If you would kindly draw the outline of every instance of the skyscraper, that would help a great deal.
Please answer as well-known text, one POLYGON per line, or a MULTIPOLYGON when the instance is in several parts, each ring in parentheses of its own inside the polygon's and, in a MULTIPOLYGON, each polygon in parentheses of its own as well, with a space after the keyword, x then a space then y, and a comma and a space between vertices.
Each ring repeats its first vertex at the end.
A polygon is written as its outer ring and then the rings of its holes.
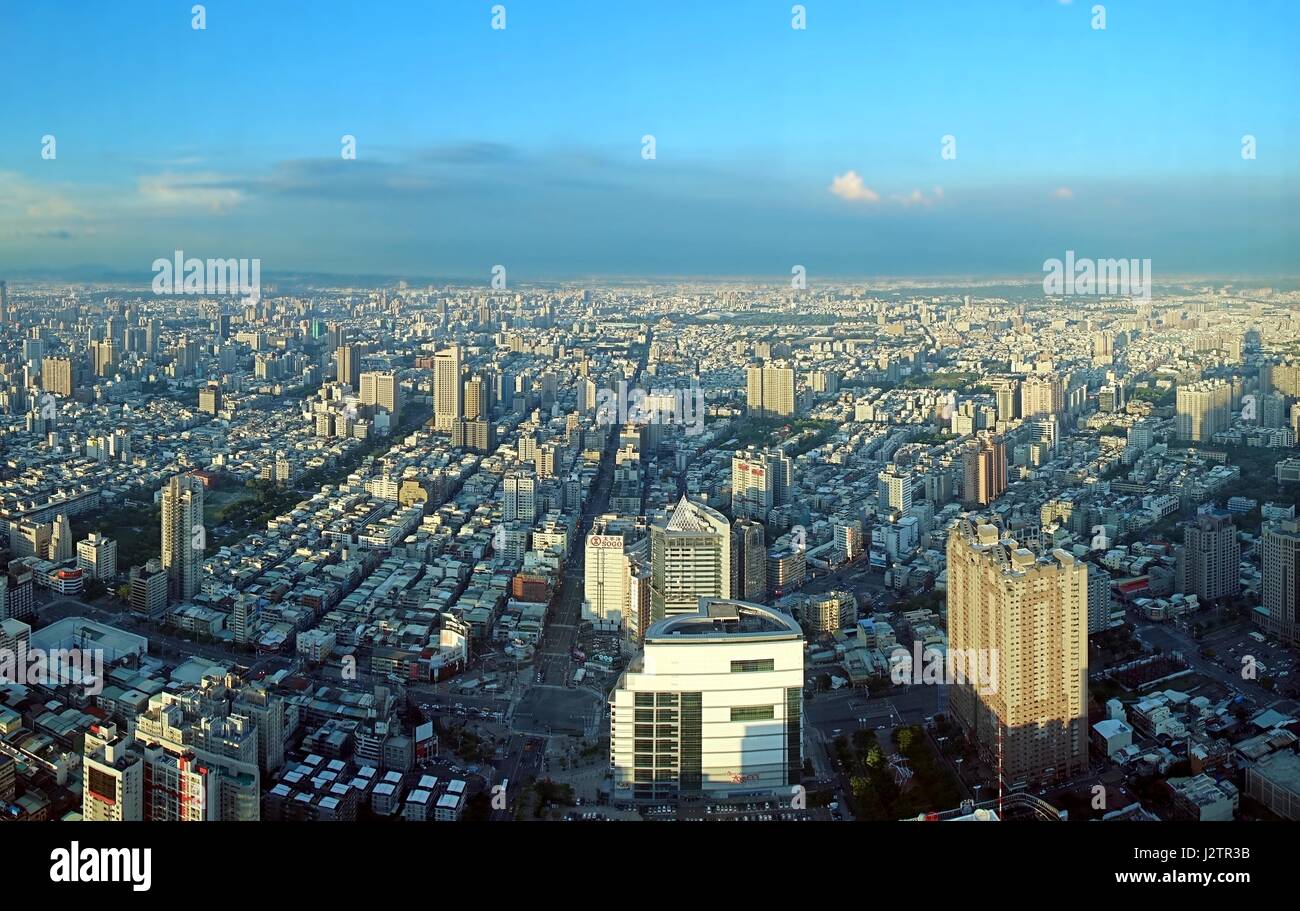
POLYGON ((1293 646, 1300 642, 1300 520, 1291 519, 1282 522, 1272 523, 1265 527, 1260 544, 1262 567, 1262 599, 1263 615, 1256 614, 1262 627, 1270 634, 1293 646))
POLYGON ((669 512, 661 515, 650 525, 652 582, 651 601, 651 616, 653 620, 682 613, 696 613, 701 598, 714 597, 731 598, 730 528, 726 518, 716 510, 683 497, 669 512))
POLYGON ((1056 375, 1030 376, 1021 383, 1021 416, 1027 418, 1045 415, 1060 414, 1065 410, 1065 387, 1063 379, 1056 375))
POLYGON ((796 409, 795 384, 795 372, 793 368, 768 366, 751 366, 747 368, 747 405, 751 413, 760 417, 785 417, 794 416, 796 409))
POLYGON ((756 602, 764 602, 767 592, 767 549, 764 524, 754 520, 742 519, 735 522, 732 527, 731 561, 732 573, 732 594, 742 600, 756 602))
POLYGON ((1240 545, 1237 539, 1238 530, 1227 513, 1201 514, 1184 527, 1184 543, 1177 556, 1176 583, 1178 591, 1189 594, 1196 594, 1202 601, 1210 601, 1234 595, 1240 592, 1240 545))
POLYGON ((1006 446, 1001 436, 993 434, 981 434, 978 438, 967 443, 963 455, 963 501, 970 505, 987 506, 1007 489, 1007 465, 1006 446))
POLYGON ((69 521, 66 514, 60 513, 54 521, 51 535, 49 555, 50 561, 59 564, 72 560, 76 554, 76 546, 69 521))
POLYGON ((1216 380, 1199 382, 1178 388, 1176 392, 1176 429, 1178 439, 1196 442, 1210 442, 1214 434, 1228 427, 1231 415, 1232 387, 1226 382, 1216 380))
POLYGON ((377 406, 389 412, 394 423, 399 422, 402 405, 401 390, 396 374, 389 372, 367 372, 360 375, 359 397, 363 405, 377 406))
POLYGON ((433 374, 435 422, 433 429, 450 432, 463 416, 464 412, 461 374, 462 370, 461 351, 459 345, 453 345, 435 354, 433 374))
POLYGON ((55 395, 67 398, 72 396, 74 379, 73 365, 71 359, 65 356, 45 357, 42 362, 42 384, 45 390, 55 395))
POLYGON ((631 591, 631 567, 624 534, 608 520, 598 519, 593 522, 592 530, 585 543, 582 618, 592 622, 598 629, 611 630, 619 629, 629 609, 629 599, 631 591))
POLYGON ((350 344, 339 345, 335 352, 337 382, 347 384, 352 390, 360 392, 360 369, 361 355, 358 346, 350 344))
POLYGON ((657 621, 646 631, 644 649, 619 679, 610 697, 610 754, 615 802, 674 801, 682 797, 766 793, 790 794, 802 773, 803 635, 795 620, 780 611, 739 601, 707 597, 696 609, 657 621))
POLYGON ((1087 673, 1088 567, 1060 548, 1045 553, 1003 534, 998 527, 980 518, 961 518, 950 534, 947 545, 949 666, 964 671, 948 681, 950 710, 968 737, 976 743, 983 758, 1009 787, 1071 776, 1087 770, 1089 751, 1087 673))
POLYGON ((202 585, 201 570, 206 542, 203 521, 204 490, 202 481, 193 475, 185 474, 172 477, 162 494, 162 566, 167 571, 169 601, 186 601, 199 592, 202 585))
POLYGON ((792 467, 791 460, 779 449, 759 450, 751 446, 748 450, 739 450, 733 455, 731 480, 732 500, 732 512, 735 517, 745 517, 766 520, 769 511, 774 507, 787 504, 790 498, 792 467))

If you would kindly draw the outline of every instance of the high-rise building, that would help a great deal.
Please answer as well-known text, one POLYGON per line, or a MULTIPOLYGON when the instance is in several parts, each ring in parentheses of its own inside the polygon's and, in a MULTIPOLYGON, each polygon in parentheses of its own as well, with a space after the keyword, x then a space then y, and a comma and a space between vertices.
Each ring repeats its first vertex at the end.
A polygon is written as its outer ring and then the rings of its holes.
POLYGON ((16 797, 17 785, 17 764, 14 758, 5 753, 0 753, 0 803, 12 803, 16 797))
POLYGON ((463 409, 465 419, 472 421, 486 419, 490 414, 490 407, 489 384, 488 379, 482 376, 472 376, 463 383, 463 409))
POLYGON ((72 533, 71 526, 66 514, 60 513, 53 522, 49 550, 49 555, 48 559, 52 562, 59 564, 72 560, 76 554, 76 548, 72 533))
POLYGON ((111 338, 92 344, 93 367, 95 375, 103 377, 111 376, 118 362, 119 351, 115 342, 111 338))
POLYGON ((10 560, 7 566, 7 571, 0 578, 0 620, 14 619, 28 623, 35 620, 34 591, 34 573, 30 566, 20 560, 10 560))
POLYGON ((73 385, 75 380, 73 364, 71 358, 64 356, 44 357, 42 361, 41 379, 43 388, 52 394, 67 398, 73 396, 73 385))
POLYGON ((458 345, 453 345, 435 354, 433 372, 434 430, 450 432, 464 415, 461 350, 458 345))
POLYGON ((1240 593, 1240 545, 1237 538, 1238 530, 1227 513, 1208 513, 1200 515, 1184 527, 1184 542, 1177 555, 1176 583, 1179 593, 1196 594, 1201 601, 1211 601, 1240 593))
POLYGON ((739 450, 733 455, 731 481, 732 511, 734 516, 766 520, 771 508, 789 504, 792 486, 792 462, 780 449, 759 450, 751 447, 745 450, 739 450))
POLYGON ((216 383, 209 383, 199 391, 198 407, 201 412, 215 415, 222 409, 222 399, 220 385, 216 383))
POLYGON ((994 381, 993 385, 995 396, 997 421, 1008 422, 1019 416, 1018 404, 1020 400, 1019 395, 1019 384, 1017 380, 1010 378, 1002 378, 994 381))
POLYGON ((774 597, 779 597, 802 586, 806 578, 806 556, 804 547, 798 546, 791 542, 779 543, 768 550, 766 572, 768 593, 774 597))
POLYGON ((284 700, 275 695, 262 683, 248 683, 233 691, 231 710, 252 720, 257 731, 259 767, 263 773, 272 774, 285 764, 285 737, 286 717, 284 700))
POLYGON ((1211 442, 1214 434, 1229 427, 1231 415, 1232 389, 1230 384, 1221 380, 1207 380, 1179 387, 1176 392, 1176 430, 1178 439, 1196 442, 1211 442))
POLYGON ((614 802, 676 801, 680 798, 786 794, 800 781, 803 759, 803 635, 793 618, 772 608, 726 599, 706 598, 692 611, 656 621, 646 632, 643 651, 622 674, 610 696, 610 749, 614 802))
POLYGON ((623 531, 608 520, 597 519, 593 523, 592 530, 586 539, 584 550, 584 570, 582 618, 593 623, 596 628, 604 630, 620 630, 628 611, 632 587, 632 569, 623 531))
POLYGON ((135 735, 142 743, 161 748, 175 758, 194 757, 218 782, 210 793, 215 799, 207 808, 207 818, 225 821, 257 821, 260 817, 259 728, 251 717, 233 709, 239 693, 231 684, 233 678, 205 678, 199 685, 164 690, 152 696, 146 709, 136 716, 135 735))
POLYGON ((1089 752, 1087 675, 1088 567, 1060 548, 1046 553, 1002 533, 998 527, 979 518, 961 518, 950 534, 947 545, 949 702, 953 715, 988 765, 999 771, 1003 783, 1010 787, 1065 778, 1087 770, 1089 752))
POLYGON ((504 499, 503 504, 503 521, 532 524, 537 519, 537 478, 529 472, 509 472, 503 480, 504 499))
POLYGON ((205 762, 189 751, 179 752, 151 744, 143 747, 144 767, 144 821, 173 822, 199 822, 220 820, 221 776, 205 762))
POLYGON ((168 574, 163 568, 161 560, 154 558, 142 566, 131 567, 129 575, 130 599, 131 611, 150 620, 158 620, 165 614, 169 595, 168 574))
POLYGON ((791 417, 796 413, 795 374, 794 368, 766 365, 747 367, 747 405, 750 413, 760 417, 791 417))
POLYGON ((833 590, 810 596, 805 603, 803 616, 808 629, 818 634, 830 635, 841 629, 853 625, 857 619, 857 599, 850 591, 833 590))
POLYGON ((1088 582, 1088 634, 1099 633, 1111 628, 1123 625, 1123 614, 1115 616, 1113 595, 1111 589, 1111 575, 1098 566, 1090 564, 1088 582))
POLYGON ((1265 631, 1292 646, 1300 644, 1300 520, 1291 519, 1266 525, 1260 543, 1262 570, 1262 585, 1261 592, 1263 613, 1255 612, 1258 621, 1265 631))
POLYGON ((380 407, 389 412, 394 423, 399 422, 402 405, 401 389, 396 374, 391 372, 367 372, 360 375, 359 397, 363 405, 380 407))
POLYGON ((1007 487, 1007 462, 1006 447, 1002 437, 995 434, 981 434, 978 438, 968 442, 963 452, 963 502, 973 505, 985 506, 991 503, 1004 493, 1007 487))
POLYGON ((863 521, 859 518, 852 515, 838 514, 832 517, 832 527, 836 552, 843 561, 851 561, 856 559, 864 552, 866 541, 863 521))
POLYGON ((82 761, 82 818, 87 821, 127 822, 144 820, 145 775, 143 757, 134 747, 134 737, 128 732, 119 733, 112 723, 101 723, 92 726, 85 732, 82 761))
POLYGON ((16 619, 0 620, 0 650, 11 654, 16 652, 21 648, 28 647, 30 643, 31 625, 16 619))
POLYGON ((1065 407, 1065 384, 1062 377, 1054 375, 1030 376, 1024 379, 1020 386, 1021 398, 1021 416, 1027 418, 1064 413, 1065 407))
POLYGON ((1151 423, 1147 421, 1138 421, 1129 428, 1128 435, 1128 445, 1140 453, 1150 449, 1154 442, 1154 435, 1151 423))
POLYGON ((731 592, 737 599, 754 602, 763 602, 767 595, 767 550, 764 525, 758 521, 742 519, 735 522, 732 527, 732 540, 730 557, 732 570, 731 592))
POLYGON ((878 474, 878 506, 883 513, 890 514, 897 512, 907 516, 911 512, 914 484, 911 472, 892 464, 878 474))
POLYGON ((651 599, 651 618, 655 620, 682 613, 696 613, 701 598, 731 598, 730 526, 726 518, 714 509, 683 497, 670 511, 657 517, 650 526, 652 584, 651 599))
POLYGON ((345 384, 355 391, 359 391, 361 370, 361 352, 359 346, 350 344, 342 344, 335 350, 336 374, 338 382, 345 384))
POLYGON ((173 477, 162 493, 162 565, 168 576, 168 596, 170 601, 186 601, 194 597, 202 588, 202 565, 206 544, 206 535, 203 522, 204 490, 202 481, 191 473, 173 477))

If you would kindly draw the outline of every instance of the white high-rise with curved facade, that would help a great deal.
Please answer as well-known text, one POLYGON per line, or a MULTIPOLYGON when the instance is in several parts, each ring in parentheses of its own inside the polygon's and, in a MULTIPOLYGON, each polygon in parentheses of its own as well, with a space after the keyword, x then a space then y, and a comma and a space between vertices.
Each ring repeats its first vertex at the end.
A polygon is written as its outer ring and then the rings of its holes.
POLYGON ((803 634, 798 624, 788 615, 770 607, 722 598, 705 598, 691 614, 679 614, 653 623, 646 633, 643 653, 629 665, 611 695, 611 762, 615 802, 661 801, 696 796, 722 798, 758 794, 791 796, 802 772, 803 634))

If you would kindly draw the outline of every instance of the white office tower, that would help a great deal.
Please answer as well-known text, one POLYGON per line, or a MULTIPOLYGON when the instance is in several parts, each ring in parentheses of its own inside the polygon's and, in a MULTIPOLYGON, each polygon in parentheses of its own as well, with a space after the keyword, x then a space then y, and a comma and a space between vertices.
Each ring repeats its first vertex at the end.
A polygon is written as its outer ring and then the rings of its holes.
POLYGON ((683 497, 669 513, 659 515, 650 526, 651 556, 651 619, 656 620, 677 614, 697 612, 700 598, 731 598, 730 526, 726 518, 716 510, 683 497))
POLYGON ((195 476, 186 474, 173 477, 162 493, 162 564, 168 575, 169 597, 171 601, 188 601, 202 589, 202 565, 206 540, 203 523, 204 489, 202 481, 195 476))
POLYGON ((703 598, 695 611, 656 621, 646 632, 643 653, 633 660, 611 693, 611 758, 614 802, 670 801, 693 796, 720 798, 765 794, 789 797, 802 768, 803 635, 794 619, 772 608, 723 598, 703 598))
POLYGON ((737 518, 750 518, 765 521, 770 510, 774 507, 788 504, 791 495, 792 475, 792 462, 782 451, 775 449, 761 450, 751 447, 746 450, 739 450, 733 455, 731 481, 733 515, 737 518))
POLYGON ((615 524, 602 519, 596 519, 585 543, 582 619, 589 621, 599 630, 612 631, 619 630, 629 608, 632 578, 630 557, 626 552, 624 532, 615 524))
POLYGON ((522 472, 514 472, 506 476, 503 481, 504 498, 503 507, 503 522, 522 522, 530 525, 535 522, 537 515, 537 478, 531 474, 522 472))
POLYGON ((1015 539, 981 517, 963 518, 954 527, 948 538, 948 673, 954 677, 947 690, 952 713, 967 736, 976 743, 983 759, 1008 788, 1063 779, 1087 771, 1089 749, 1087 676, 1088 566, 1061 549, 1042 551, 1015 539))
POLYGON ((433 384, 435 416, 435 430, 450 432, 463 417, 463 406, 461 377, 462 369, 461 351, 457 344, 435 354, 433 384))
POLYGON ((897 512, 905 516, 910 514, 912 503, 914 483, 910 471, 891 465, 878 475, 878 498, 880 511, 887 515, 897 512))

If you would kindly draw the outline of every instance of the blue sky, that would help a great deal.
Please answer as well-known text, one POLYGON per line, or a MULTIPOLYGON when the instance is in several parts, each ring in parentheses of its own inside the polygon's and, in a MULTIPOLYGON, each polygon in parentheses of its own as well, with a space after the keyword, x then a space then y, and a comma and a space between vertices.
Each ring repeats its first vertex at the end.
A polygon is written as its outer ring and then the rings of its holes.
POLYGON ((809 276, 1036 274, 1047 256, 1150 257, 1157 274, 1259 275, 1300 273, 1300 4, 1262 0, 1240 4, 1154 0, 1106 2, 1106 30, 1091 28, 1093 2, 1048 0, 849 2, 806 0, 806 30, 791 29, 791 2, 631 3, 505 0, 506 29, 491 29, 492 2, 208 2, 205 31, 191 29, 191 2, 37 4, 0 0, 6 79, 0 116, 0 270, 14 275, 92 267, 148 278, 151 261, 179 247, 191 255, 261 257, 265 274, 299 271, 483 278, 500 262, 516 280, 606 275, 788 276, 792 264, 806 265, 809 276), (356 136, 357 160, 340 158, 342 135, 356 136), (1241 158, 1242 135, 1256 136, 1257 159, 1241 158), (655 136, 656 159, 642 159, 643 135, 655 136), (55 136, 57 158, 40 156, 45 135, 55 136), (940 155, 946 135, 956 137, 956 159, 940 155))

